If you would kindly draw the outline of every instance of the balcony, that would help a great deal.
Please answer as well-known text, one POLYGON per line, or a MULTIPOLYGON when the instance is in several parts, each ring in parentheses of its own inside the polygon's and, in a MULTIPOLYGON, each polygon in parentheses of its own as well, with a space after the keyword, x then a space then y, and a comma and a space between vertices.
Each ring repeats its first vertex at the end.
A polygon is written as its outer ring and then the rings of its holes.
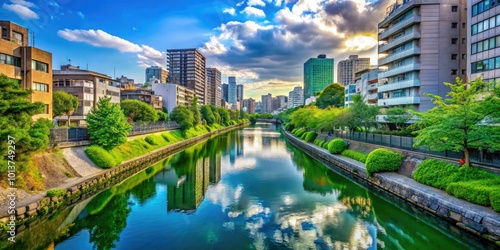
POLYGON ((420 82, 419 79, 408 79, 410 80, 400 81, 395 83, 391 83, 384 85, 379 86, 378 92, 380 93, 387 92, 394 90, 409 88, 414 87, 418 87, 420 86, 420 82))
POLYGON ((400 60, 409 56, 417 54, 420 54, 420 48, 415 47, 410 49, 409 49, 393 54, 389 55, 389 56, 379 60, 379 65, 385 65, 391 62, 395 61, 400 60))
POLYGON ((412 64, 411 64, 398 67, 391 69, 385 72, 379 73, 378 78, 379 76, 379 79, 383 78, 387 78, 391 76, 401 75, 402 74, 407 72, 419 70, 420 68, 420 64, 416 63, 412 64))
POLYGON ((370 91, 376 90, 378 88, 378 84, 376 83, 374 84, 372 84, 368 85, 367 90, 370 91))
POLYGON ((420 104, 420 97, 418 96, 407 96, 405 97, 400 97, 384 99, 379 99, 378 102, 378 106, 386 107, 389 106, 408 105, 409 104, 420 104))
POLYGON ((396 24, 389 28, 386 28, 384 31, 380 32, 378 36, 378 40, 383 40, 388 38, 388 37, 396 32, 401 30, 415 23, 419 23, 421 20, 420 16, 413 16, 411 17, 406 19, 396 24))
POLYGON ((378 99, 378 94, 376 93, 372 94, 367 94, 366 97, 367 100, 374 100, 378 99))
POLYGON ((403 44, 411 40, 415 39, 420 38, 420 32, 415 30, 414 31, 399 37, 384 44, 380 45, 379 46, 378 52, 381 53, 388 51, 388 50, 403 44))

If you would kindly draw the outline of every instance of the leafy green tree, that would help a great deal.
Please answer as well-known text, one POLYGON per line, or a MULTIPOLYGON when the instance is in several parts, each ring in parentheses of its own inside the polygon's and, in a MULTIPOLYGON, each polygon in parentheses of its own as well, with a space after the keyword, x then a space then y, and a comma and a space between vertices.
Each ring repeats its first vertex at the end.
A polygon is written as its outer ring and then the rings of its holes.
POLYGON ((158 121, 168 121, 168 114, 165 112, 160 110, 156 110, 156 112, 158 116, 158 121))
POLYGON ((202 118, 206 121, 208 125, 211 125, 215 123, 215 119, 216 120, 211 108, 207 105, 205 105, 201 107, 201 114, 202 118))
POLYGON ((320 108, 325 108, 330 106, 337 107, 342 107, 344 106, 345 98, 345 87, 337 83, 333 83, 325 88, 321 93, 317 99, 316 101, 316 105, 320 108))
POLYGON ((194 122, 194 126, 198 125, 201 119, 200 108, 199 110, 198 104, 198 100, 197 96, 195 96, 192 101, 190 108, 190 109, 193 114, 194 122))
POLYGON ((216 106, 212 105, 209 105, 210 108, 213 114, 215 119, 215 123, 221 124, 221 117, 216 106))
POLYGON ((45 105, 39 102, 31 103, 27 100, 32 92, 29 90, 23 90, 18 82, 0 73, 0 142, 0 156, 0 174, 6 173, 8 164, 5 156, 8 156, 9 136, 16 143, 16 151, 15 159, 17 163, 17 170, 26 170, 27 162, 30 158, 33 152, 47 148, 49 138, 51 122, 45 119, 40 119, 33 125, 32 116, 43 112, 45 105))
POLYGON ((354 113, 350 116, 352 117, 349 127, 356 128, 362 128, 366 133, 372 127, 376 124, 376 116, 379 111, 377 106, 370 106, 365 103, 361 95, 358 94, 353 96, 353 102, 349 108, 349 112, 354 113))
POLYGON ((94 142, 96 144, 107 150, 110 150, 126 142, 129 133, 132 127, 127 121, 126 117, 118 104, 110 104, 111 97, 104 97, 99 99, 97 105, 90 112, 85 119, 87 124, 89 136, 94 142))
POLYGON ((186 107, 182 106, 176 106, 172 111, 170 115, 171 120, 177 122, 181 128, 182 130, 186 130, 194 126, 194 116, 191 110, 186 107))
POLYGON ((290 123, 296 127, 315 128, 316 121, 312 119, 314 117, 315 113, 318 113, 318 108, 315 106, 307 106, 303 108, 301 108, 292 113, 290 117, 291 121, 290 123))
POLYGON ((229 122, 231 119, 229 111, 227 109, 220 107, 222 108, 218 108, 218 112, 221 118, 221 123, 219 124, 227 126, 229 123, 229 122))
POLYGON ((411 120, 414 115, 410 112, 411 108, 412 107, 394 107, 387 109, 386 113, 387 115, 384 119, 388 122, 393 123, 396 127, 397 130, 401 130, 406 123, 411 120))
POLYGON ((426 112, 414 112, 419 118, 424 128, 414 133, 417 134, 415 146, 427 145, 434 150, 444 150, 463 151, 465 158, 465 166, 471 166, 469 149, 476 148, 486 148, 490 150, 496 150, 500 149, 500 127, 489 123, 489 119, 498 111, 498 98, 494 98, 491 92, 486 92, 487 84, 479 78, 467 86, 460 78, 456 78, 456 83, 443 83, 452 90, 447 94, 448 98, 444 99, 440 96, 429 94, 424 94, 432 99, 436 106, 426 112))
POLYGON ((129 99, 121 101, 120 106, 125 116, 131 118, 135 122, 151 122, 158 121, 158 114, 154 108, 150 105, 146 103, 139 100, 129 99))
POLYGON ((79 105, 79 101, 77 97, 70 94, 64 91, 60 90, 61 91, 55 91, 53 94, 53 116, 67 116, 68 118, 68 127, 71 123, 70 122, 70 116, 78 109, 79 105))

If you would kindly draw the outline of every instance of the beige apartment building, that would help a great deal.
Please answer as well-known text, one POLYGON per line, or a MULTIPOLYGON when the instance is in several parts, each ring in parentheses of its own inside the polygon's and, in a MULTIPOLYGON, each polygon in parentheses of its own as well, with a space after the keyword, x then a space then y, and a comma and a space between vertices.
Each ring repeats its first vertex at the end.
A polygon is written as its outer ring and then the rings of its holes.
POLYGON ((337 71, 338 83, 344 86, 348 86, 350 84, 354 84, 355 80, 355 76, 356 72, 369 68, 370 64, 370 58, 361 58, 357 55, 349 55, 348 59, 339 61, 337 67, 337 71))
POLYGON ((198 98, 199 105, 203 105, 208 104, 207 99, 207 92, 206 61, 205 56, 196 49, 173 49, 171 50, 167 50, 169 61, 169 68, 168 83, 176 84, 189 89, 193 90, 198 98))
POLYGON ((33 91, 29 98, 29 102, 41 102, 45 104, 45 109, 43 113, 33 116, 34 120, 41 118, 52 119, 52 55, 51 53, 28 45, 28 30, 25 28, 9 21, 0 21, 1 34, 0 45, 0 74, 4 74, 8 77, 13 79, 18 80, 23 89, 27 89, 33 91))

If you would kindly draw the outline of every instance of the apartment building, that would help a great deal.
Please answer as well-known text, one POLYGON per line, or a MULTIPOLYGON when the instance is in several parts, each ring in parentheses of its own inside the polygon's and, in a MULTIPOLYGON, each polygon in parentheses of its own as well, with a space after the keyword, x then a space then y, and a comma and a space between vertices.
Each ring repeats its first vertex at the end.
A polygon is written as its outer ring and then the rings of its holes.
POLYGON ((150 89, 136 88, 130 88, 126 89, 122 88, 120 94, 121 101, 128 99, 138 100, 148 104, 152 106, 153 108, 162 110, 163 106, 162 96, 157 95, 156 96, 154 91, 150 89))
POLYGON ((262 95, 261 98, 261 113, 268 113, 272 112, 272 96, 269 92, 267 95, 262 95))
POLYGON ((175 49, 167 51, 169 63, 168 62, 169 68, 168 83, 178 84, 183 87, 193 90, 198 98, 199 105, 203 105, 207 104, 206 59, 204 55, 196 49, 175 49))
POLYGON ((333 83, 334 77, 334 58, 328 58, 323 53, 316 58, 311 58, 304 63, 304 99, 314 96, 316 92, 321 91, 329 85, 333 83))
POLYGON ((169 115, 173 109, 178 106, 182 106, 189 107, 194 99, 195 93, 193 90, 181 86, 176 84, 164 83, 152 83, 152 89, 155 94, 162 97, 163 105, 167 110, 169 115))
POLYGON ((214 68, 207 68, 207 89, 208 87, 207 94, 207 103, 213 105, 217 107, 221 107, 222 94, 221 73, 218 69, 214 68))
POLYGON ((430 97, 425 97, 424 93, 436 94, 444 97, 449 90, 442 82, 454 82, 456 77, 464 78, 466 74, 467 45, 466 32, 467 28, 466 19, 466 0, 448 0, 444 1, 432 0, 406 0, 399 1, 388 7, 385 18, 378 24, 379 30, 378 39, 379 67, 387 71, 379 73, 378 94, 379 92, 378 106, 389 107, 403 105, 412 105, 416 111, 426 111, 434 106, 430 97))
POLYGON ((232 104, 236 103, 237 101, 237 87, 236 78, 233 76, 229 76, 228 79, 229 84, 228 85, 228 99, 227 101, 232 104))
POLYGON ((337 75, 338 79, 337 82, 342 85, 345 86, 355 83, 354 82, 356 72, 369 68, 370 64, 370 58, 361 58, 357 55, 350 55, 347 60, 342 60, 338 63, 337 68, 337 75))
POLYGON ((52 97, 53 93, 52 80, 52 53, 28 45, 28 29, 9 21, 0 21, 1 36, 0 43, 0 72, 10 78, 17 80, 23 89, 34 91, 29 97, 29 102, 41 102, 45 104, 45 108, 42 114, 33 116, 33 120, 41 118, 52 119, 52 97))
POLYGON ((300 106, 304 104, 304 100, 303 95, 304 93, 302 87, 295 87, 293 91, 289 92, 288 103, 288 108, 294 108, 300 106))
POLYGON ((244 97, 244 86, 242 84, 238 84, 236 87, 236 96, 237 102, 242 102, 242 101, 244 97))
POLYGON ((156 66, 152 66, 145 69, 145 81, 146 83, 159 82, 167 82, 168 74, 168 72, 164 69, 162 67, 156 66))

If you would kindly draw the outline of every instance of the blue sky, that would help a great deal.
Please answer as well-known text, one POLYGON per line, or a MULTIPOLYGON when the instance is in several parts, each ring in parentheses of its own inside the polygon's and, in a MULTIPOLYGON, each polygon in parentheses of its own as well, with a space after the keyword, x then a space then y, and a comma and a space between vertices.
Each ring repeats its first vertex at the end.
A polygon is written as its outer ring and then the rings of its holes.
POLYGON ((198 48, 207 58, 207 66, 218 67, 223 73, 223 83, 228 75, 235 75, 238 82, 245 84, 245 98, 252 97, 260 101, 260 96, 269 92, 274 95, 286 94, 296 86, 301 86, 303 79, 303 63, 309 58, 324 53, 338 61, 346 58, 350 53, 372 58, 372 63, 376 63, 376 42, 377 23, 383 19, 386 7, 394 1, 390 0, 248 0, 241 1, 225 0, 144 0, 140 1, 94 0, 1 0, 0 19, 12 21, 26 27, 35 34, 35 46, 51 52, 53 56, 53 68, 57 69, 70 59, 72 64, 117 77, 123 75, 144 83, 144 68, 151 65, 165 66, 165 49, 198 48))

